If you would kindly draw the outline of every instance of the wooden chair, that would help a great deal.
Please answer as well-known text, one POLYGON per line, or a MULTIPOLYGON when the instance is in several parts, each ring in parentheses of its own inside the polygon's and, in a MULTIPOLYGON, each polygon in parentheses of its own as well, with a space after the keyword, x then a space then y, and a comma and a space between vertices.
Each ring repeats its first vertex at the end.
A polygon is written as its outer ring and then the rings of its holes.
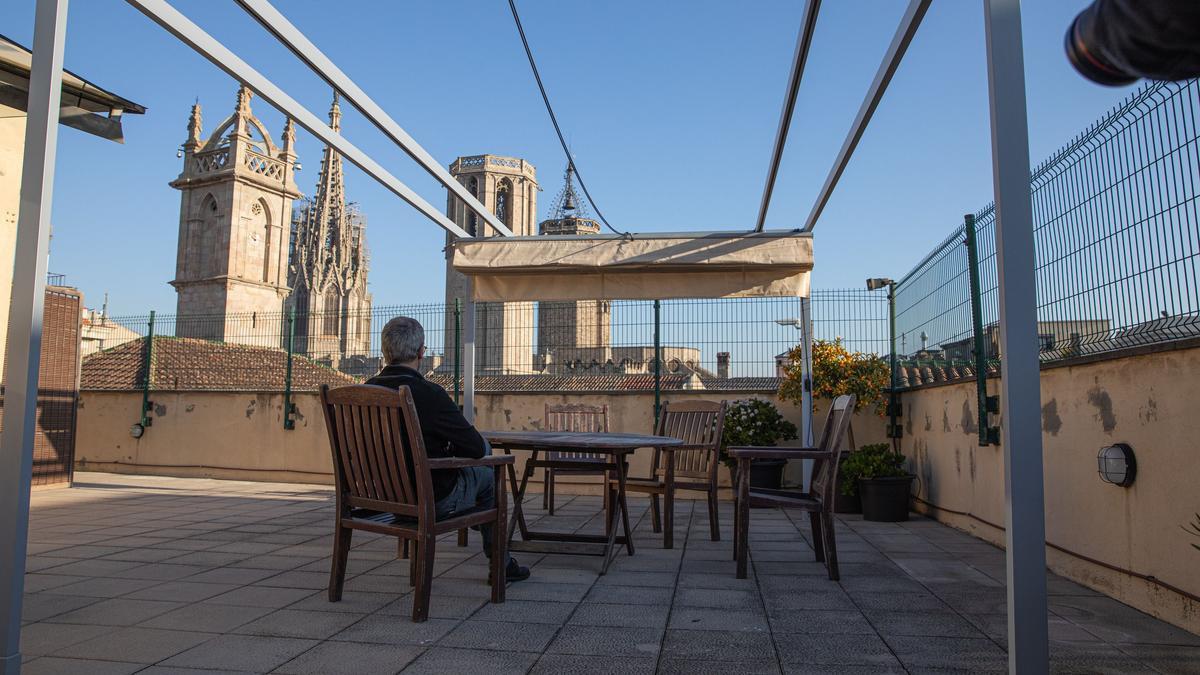
POLYGON ((720 447, 724 421, 728 405, 727 401, 684 401, 672 404, 662 403, 655 435, 677 438, 684 440, 683 446, 654 449, 650 478, 630 478, 627 482, 627 491, 650 494, 653 532, 663 532, 665 549, 673 548, 674 493, 679 489, 707 492, 711 538, 714 542, 720 540, 717 500, 718 490, 717 485, 720 447), (664 521, 660 512, 659 495, 663 496, 664 521))
POLYGON ((492 602, 503 603, 505 594, 506 528, 506 492, 503 480, 504 465, 512 464, 513 456, 497 455, 476 459, 427 457, 414 403, 407 386, 397 390, 371 385, 356 385, 331 389, 321 386, 321 398, 331 445, 336 491, 336 514, 333 554, 328 593, 330 602, 340 602, 353 530, 361 530, 398 537, 398 542, 414 541, 415 551, 410 563, 410 582, 415 588, 411 620, 421 622, 427 620, 433 573, 436 536, 475 525, 492 524, 495 534, 491 558, 492 602), (457 469, 484 465, 494 469, 496 507, 436 521, 431 471, 435 469, 457 469))
POLYGON ((747 447, 727 447, 727 453, 738 461, 734 532, 736 569, 737 579, 746 578, 747 574, 750 508, 756 506, 800 509, 809 513, 816 559, 825 563, 830 580, 839 580, 837 560, 833 510, 840 450, 847 437, 852 448, 854 438, 849 424, 857 401, 855 395, 843 395, 835 399, 826 419, 817 448, 747 447), (750 463, 756 459, 779 459, 815 459, 813 476, 809 492, 755 488, 749 486, 750 463))
MULTIPOLYGON (((599 433, 608 433, 608 404, 597 406, 582 404, 545 404, 544 427, 546 431, 557 431, 599 433)), ((543 496, 543 509, 547 509, 550 515, 554 515, 554 485, 556 474, 591 475, 605 475, 605 471, 594 469, 578 469, 546 468, 543 496)), ((583 452, 549 452, 546 458, 551 461, 594 461, 605 459, 606 456, 583 452)))

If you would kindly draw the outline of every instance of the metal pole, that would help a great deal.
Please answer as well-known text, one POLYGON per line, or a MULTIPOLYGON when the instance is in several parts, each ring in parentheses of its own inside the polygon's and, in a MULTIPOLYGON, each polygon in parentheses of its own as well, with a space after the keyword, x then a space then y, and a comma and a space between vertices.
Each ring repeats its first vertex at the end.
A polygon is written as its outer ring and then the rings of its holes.
POLYGON ((821 0, 808 0, 801 21, 801 25, 796 44, 792 67, 790 72, 776 137, 769 165, 755 231, 763 231, 779 167, 785 147, 801 81, 814 33, 821 0))
POLYGON ((287 318, 288 328, 287 351, 283 414, 284 412, 283 424, 284 430, 294 430, 295 426, 294 411, 294 405, 292 401, 292 386, 295 333, 295 307, 291 306, 287 318))
POLYGON ((465 324, 462 349, 463 363, 463 413, 467 420, 474 423, 475 417, 476 327, 476 304, 473 298, 473 280, 468 276, 467 283, 467 297, 464 304, 463 320, 465 324))
POLYGON ((890 369, 890 384, 888 402, 889 425, 888 434, 893 441, 893 446, 898 452, 900 435, 897 429, 898 406, 897 381, 898 356, 896 346, 896 327, 895 294, 897 283, 891 280, 888 284, 890 369))
POLYGON ((932 0, 911 0, 887 51, 834 164, 825 181, 803 228, 806 233, 812 231, 870 121, 904 55, 932 0))
POLYGON ((151 309, 149 317, 144 361, 143 365, 144 379, 142 385, 142 393, 141 416, 139 422, 143 429, 153 424, 150 415, 152 404, 150 400, 150 392, 153 376, 153 358, 155 311, 151 309))
POLYGON ((456 404, 462 406, 461 393, 461 384, 460 380, 461 372, 462 346, 462 304, 461 299, 455 297, 454 306, 454 364, 453 375, 454 399, 456 404))
POLYGON ((981 288, 975 215, 967 213, 964 217, 964 226, 968 259, 973 328, 974 362, 976 382, 978 430, 978 446, 989 446, 986 375, 987 377, 987 355, 985 351, 983 328, 981 298, 981 288))
POLYGON ((1037 318, 1034 232, 1031 200, 1027 116, 1020 5, 1019 0, 984 0, 996 221, 995 230, 999 286, 999 313, 1002 404, 1005 416, 1002 432, 1005 470, 1009 672, 1025 674, 1048 672, 1048 642, 1043 465, 1040 399, 1040 369, 1037 318))
POLYGON ((264 100, 292 118, 297 124, 317 137, 322 143, 335 149, 346 159, 454 236, 465 237, 471 236, 451 221, 439 210, 430 204, 364 152, 332 129, 293 98, 169 4, 162 0, 125 0, 130 4, 203 56, 220 69, 252 90, 264 100))
POLYGON ((38 0, 35 12, 34 40, 28 98, 22 174, 5 363, 7 381, 4 393, 4 422, 0 445, 0 674, 17 675, 21 669, 20 636, 26 558, 33 445, 36 426, 37 398, 45 289, 67 11, 67 0, 38 0))
POLYGON ((661 403, 661 375, 662 357, 661 334, 661 301, 656 299, 653 304, 654 320, 654 334, 653 338, 654 350, 654 417, 656 430, 658 425, 661 403))
POLYGON ((800 328, 802 332, 803 383, 802 394, 802 430, 804 438, 804 444, 808 447, 814 446, 814 433, 812 421, 813 413, 812 345, 812 330, 811 297, 801 297, 800 302, 800 328))

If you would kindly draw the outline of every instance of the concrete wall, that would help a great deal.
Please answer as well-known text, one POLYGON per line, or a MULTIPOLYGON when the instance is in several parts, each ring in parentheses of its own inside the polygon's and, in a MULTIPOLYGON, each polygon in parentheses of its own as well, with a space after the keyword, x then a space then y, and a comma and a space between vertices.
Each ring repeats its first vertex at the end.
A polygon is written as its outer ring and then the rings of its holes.
POLYGON ((5 350, 14 259, 16 234, 26 121, 26 114, 22 111, 0 104, 0 359, 5 350))
MULTIPOLYGON (((1082 361, 1043 370, 1041 385, 1048 557, 1052 570, 1195 633, 1200 631, 1200 603, 1186 597, 1200 595, 1200 552, 1191 545, 1200 543, 1181 529, 1200 509, 1200 420, 1196 403, 1200 398, 1200 344, 1190 348, 1142 352, 1115 359, 1082 361), (1121 488, 1099 480, 1096 456, 1101 448, 1117 442, 1129 443, 1137 457, 1137 478, 1130 488, 1121 488)), ((998 545, 1003 545, 1005 514, 1003 449, 977 445, 975 382, 967 382, 926 387, 902 394, 905 434, 902 447, 919 477, 918 510, 998 545)), ((989 381, 989 393, 998 393, 998 379, 989 381)))
MULTIPOLYGON (((139 418, 141 393, 86 391, 80 394, 77 458, 77 469, 257 480, 276 480, 331 483, 330 449, 316 394, 296 394, 293 398, 299 412, 295 431, 282 429, 283 395, 278 393, 191 392, 152 392, 153 422, 140 440, 131 437, 128 430, 139 418)), ((608 403, 611 430, 648 433, 653 429, 653 395, 644 393, 592 394, 482 394, 478 396, 477 423, 481 429, 527 430, 540 428, 546 403, 608 403)), ((883 418, 863 412, 854 421, 858 444, 883 440, 883 418)), ((556 480, 556 489, 561 493, 598 491, 598 480, 584 475, 556 480)), ((721 395, 702 392, 674 392, 664 400, 722 399, 721 395)), ((631 464, 632 472, 649 473, 650 452, 642 450, 631 464)), ((799 426, 799 407, 784 403, 778 408, 799 426)), ((788 478, 798 481, 801 466, 789 467, 788 478)), ((822 420, 828 402, 819 402, 818 420, 822 420)), ((777 402, 772 393, 755 396, 777 402)), ((729 480, 726 472, 721 471, 722 482, 729 480)))

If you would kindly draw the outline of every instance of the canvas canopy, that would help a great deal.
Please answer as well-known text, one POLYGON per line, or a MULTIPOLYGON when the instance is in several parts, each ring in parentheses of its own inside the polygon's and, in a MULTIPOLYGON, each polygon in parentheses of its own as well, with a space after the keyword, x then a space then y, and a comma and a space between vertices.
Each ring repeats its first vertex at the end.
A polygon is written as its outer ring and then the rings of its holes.
POLYGON ((473 301, 590 300, 755 297, 807 297, 813 261, 812 233, 787 232, 701 233, 512 237, 460 239, 452 244, 452 267, 472 278, 473 301))

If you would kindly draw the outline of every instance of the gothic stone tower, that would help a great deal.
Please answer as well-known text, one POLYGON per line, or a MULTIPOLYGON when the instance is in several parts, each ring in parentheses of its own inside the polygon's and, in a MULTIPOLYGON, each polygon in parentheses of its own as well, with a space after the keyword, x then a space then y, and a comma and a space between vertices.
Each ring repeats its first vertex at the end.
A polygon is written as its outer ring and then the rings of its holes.
MULTIPOLYGON (((597 366, 603 367, 612 358, 611 331, 611 303, 607 301, 579 301, 540 302, 538 313, 538 364, 546 373, 563 374, 597 366)), ((590 218, 574 187, 574 166, 568 163, 562 190, 556 198, 550 218, 540 223, 539 234, 550 236, 564 236, 598 234, 600 230, 600 223, 590 218)))
MULTIPOLYGON (((371 339, 371 297, 367 290, 368 258, 365 230, 365 218, 345 198, 342 158, 333 148, 326 146, 315 196, 297 208, 288 280, 293 290, 288 302, 289 309, 294 309, 296 317, 295 350, 335 367, 366 371, 371 339)), ((340 130, 341 111, 336 94, 329 113, 330 127, 336 132, 340 130)))
MULTIPOLYGON (((536 234, 536 205, 538 186, 535 167, 522 159, 489 155, 458 157, 448 170, 517 236, 531 236, 536 234)), ((476 361, 479 372, 519 374, 533 373, 534 330, 534 307, 532 303, 481 303, 476 309, 476 361)), ((473 213, 458 199, 449 194, 446 215, 473 236, 486 237, 495 235, 491 227, 473 213)), ((451 267, 447 248, 446 287, 446 302, 451 309, 456 299, 466 299, 467 279, 451 267)), ((452 310, 448 312, 445 337, 446 367, 454 367, 454 318, 452 310)))
POLYGON ((183 171, 170 185, 182 192, 181 201, 176 278, 171 283, 177 291, 177 335, 274 347, 281 347, 283 302, 288 293, 287 270, 289 223, 293 200, 299 196, 295 181, 294 127, 289 119, 282 134, 282 148, 275 146, 263 124, 250 112, 251 91, 242 85, 238 92, 235 110, 206 141, 202 140, 200 104, 193 105, 188 127, 188 138, 182 147, 183 171))

